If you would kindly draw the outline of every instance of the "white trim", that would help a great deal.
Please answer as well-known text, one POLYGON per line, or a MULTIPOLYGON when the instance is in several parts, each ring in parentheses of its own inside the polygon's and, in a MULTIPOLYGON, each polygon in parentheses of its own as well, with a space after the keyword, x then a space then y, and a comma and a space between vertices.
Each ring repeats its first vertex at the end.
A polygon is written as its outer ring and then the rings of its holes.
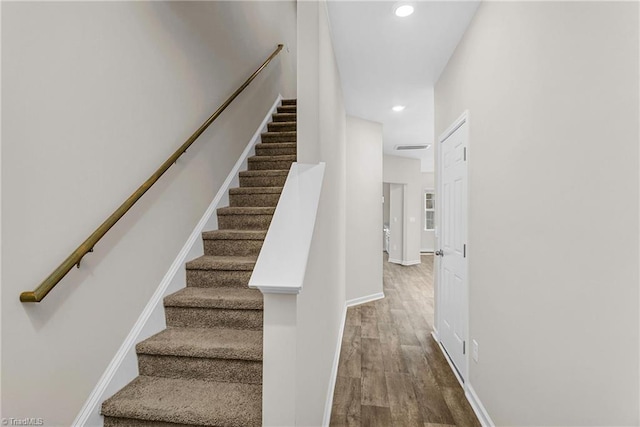
POLYGON ((370 302, 384 298, 385 296, 383 292, 381 292, 377 293, 352 299, 346 301, 346 307, 350 307, 370 302))
POLYGON ((413 260, 409 261, 403 261, 401 264, 404 266, 409 266, 414 265, 421 264, 421 260, 413 260))
POLYGON ((388 258, 388 262, 394 263, 397 264, 402 264, 402 260, 400 260, 393 258, 388 258))
POLYGON ((342 340, 346 321, 347 309, 347 305, 345 305, 342 315, 341 324, 335 351, 333 363, 330 375, 330 381, 328 387, 324 410, 322 426, 327 427, 329 426, 332 409, 333 399, 337 377, 342 340))
POLYGON ((472 384, 467 384, 465 395, 476 415, 478 419, 483 427, 495 427, 495 425, 475 391, 471 385, 472 384))
POLYGON ((433 248, 431 249, 424 249, 424 248, 420 250, 421 255, 428 254, 432 254, 434 253, 434 249, 433 248))
POLYGON ((100 411, 101 403, 109 396, 135 377, 137 373, 137 363, 135 349, 136 343, 155 333, 159 332, 166 327, 164 323, 164 316, 155 316, 152 322, 148 322, 156 310, 162 310, 162 299, 169 291, 173 292, 176 284, 176 275, 180 269, 184 271, 186 261, 188 257, 202 255, 203 247, 197 245, 206 226, 217 227, 217 219, 215 213, 220 204, 226 203, 228 190, 237 177, 239 171, 253 151, 268 123, 281 100, 283 96, 279 95, 273 105, 225 180, 214 198, 169 268, 159 285, 125 339, 102 375, 73 422, 71 426, 84 426, 91 418, 95 421, 101 418, 100 411), (116 385, 113 381, 119 373, 116 385))

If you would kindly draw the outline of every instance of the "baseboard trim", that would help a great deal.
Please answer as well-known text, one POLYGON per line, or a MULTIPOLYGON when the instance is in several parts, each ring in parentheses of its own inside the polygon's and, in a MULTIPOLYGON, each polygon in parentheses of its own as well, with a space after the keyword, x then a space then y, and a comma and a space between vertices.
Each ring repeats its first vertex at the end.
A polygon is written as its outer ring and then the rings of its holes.
POLYGON ((361 297, 349 300, 346 301, 346 307, 350 307, 366 303, 380 299, 381 299, 385 297, 383 292, 378 292, 380 293, 377 293, 361 297))
POLYGON ((328 427, 329 425, 331 416, 333 399, 337 377, 337 373, 339 364, 339 356, 340 358, 342 339, 346 321, 347 307, 346 303, 342 313, 341 325, 338 336, 334 357, 326 399, 322 425, 324 427, 328 427))
POLYGON ((137 376, 137 366, 135 346, 139 341, 160 331, 166 327, 164 317, 154 318, 155 324, 149 322, 156 309, 162 308, 162 301, 168 290, 176 278, 178 271, 185 269, 185 263, 188 257, 202 255, 203 251, 202 246, 198 247, 197 243, 206 226, 217 227, 217 220, 215 213, 220 204, 227 201, 227 193, 231 185, 237 178, 240 169, 254 150, 254 146, 258 143, 263 132, 281 100, 283 96, 279 95, 273 105, 225 180, 219 190, 174 260, 152 296, 94 388, 71 425, 77 427, 85 426, 91 419, 90 425, 97 425, 101 418, 100 411, 101 403, 109 396, 137 376), (117 384, 112 384, 117 376, 117 384), (129 372, 132 368, 136 372, 129 372))
POLYGON ((388 258, 388 262, 389 262, 397 264, 402 264, 402 261, 394 258, 388 258))
POLYGON ((421 264, 421 260, 419 258, 418 260, 404 261, 401 264, 404 266, 409 266, 414 265, 421 264))
POLYGON ((471 384, 467 384, 465 395, 476 415, 478 419, 483 427, 496 427, 492 420, 478 396, 471 384))

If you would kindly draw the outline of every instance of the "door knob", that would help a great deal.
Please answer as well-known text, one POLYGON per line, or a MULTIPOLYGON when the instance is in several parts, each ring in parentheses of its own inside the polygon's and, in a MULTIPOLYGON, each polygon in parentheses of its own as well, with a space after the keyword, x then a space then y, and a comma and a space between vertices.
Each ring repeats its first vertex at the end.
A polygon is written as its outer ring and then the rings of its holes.
POLYGON ((441 256, 441 258, 444 254, 442 250, 438 250, 433 253, 437 256, 441 256))

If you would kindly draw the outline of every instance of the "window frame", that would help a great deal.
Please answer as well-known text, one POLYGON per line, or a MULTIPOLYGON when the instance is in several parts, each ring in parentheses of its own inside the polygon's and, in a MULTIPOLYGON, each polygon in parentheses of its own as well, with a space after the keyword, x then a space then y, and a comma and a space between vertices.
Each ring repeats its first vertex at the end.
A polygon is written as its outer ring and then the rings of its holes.
POLYGON ((435 201, 436 200, 435 195, 435 191, 432 189, 423 189, 423 212, 424 210, 423 216, 424 222, 423 231, 435 231, 435 212, 436 208, 435 201), (432 212, 432 224, 433 228, 428 228, 428 222, 427 218, 428 212, 432 212), (427 208, 427 194, 431 194, 431 199, 430 199, 432 206, 431 208, 427 208))

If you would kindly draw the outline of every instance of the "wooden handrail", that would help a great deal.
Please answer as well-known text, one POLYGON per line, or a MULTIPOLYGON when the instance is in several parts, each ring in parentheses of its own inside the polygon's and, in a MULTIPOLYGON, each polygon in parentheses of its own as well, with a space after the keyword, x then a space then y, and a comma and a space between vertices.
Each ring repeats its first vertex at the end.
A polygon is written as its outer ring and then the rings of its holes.
POLYGON ((60 281, 75 265, 79 267, 82 259, 88 252, 92 252, 95 245, 126 213, 158 180, 211 124, 215 121, 237 96, 242 92, 282 49, 284 45, 280 44, 255 72, 219 107, 147 180, 117 209, 75 250, 33 291, 25 291, 20 294, 20 301, 25 302, 40 302, 60 281))

